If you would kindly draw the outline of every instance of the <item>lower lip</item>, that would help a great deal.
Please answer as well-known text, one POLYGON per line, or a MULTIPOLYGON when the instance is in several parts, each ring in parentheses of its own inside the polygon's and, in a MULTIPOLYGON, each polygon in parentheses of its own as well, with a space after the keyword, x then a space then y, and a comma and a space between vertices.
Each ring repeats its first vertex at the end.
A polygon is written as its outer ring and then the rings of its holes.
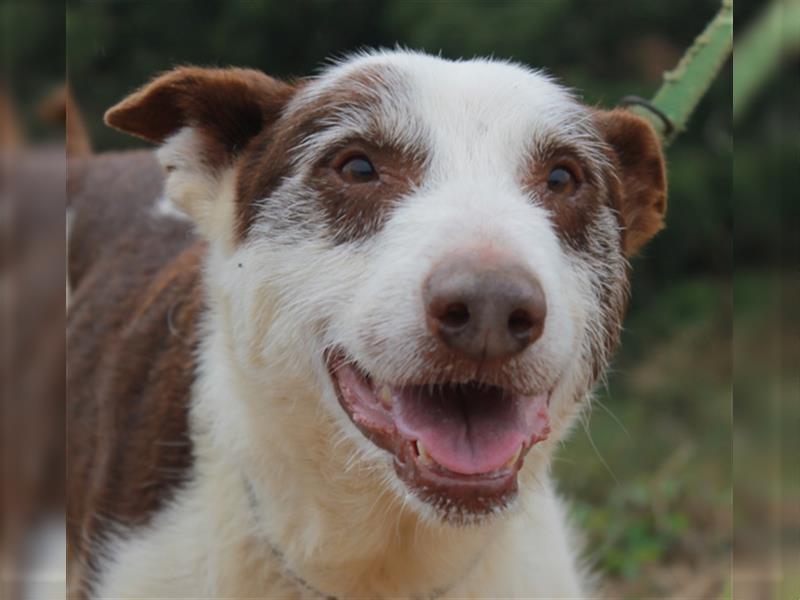
POLYGON ((517 470, 507 470, 484 475, 461 475, 421 465, 414 458, 412 444, 404 444, 404 450, 395 454, 394 467, 397 476, 418 499, 443 511, 448 520, 455 516, 458 521, 469 515, 476 517, 494 514, 497 510, 505 508, 514 500, 518 491, 517 470))

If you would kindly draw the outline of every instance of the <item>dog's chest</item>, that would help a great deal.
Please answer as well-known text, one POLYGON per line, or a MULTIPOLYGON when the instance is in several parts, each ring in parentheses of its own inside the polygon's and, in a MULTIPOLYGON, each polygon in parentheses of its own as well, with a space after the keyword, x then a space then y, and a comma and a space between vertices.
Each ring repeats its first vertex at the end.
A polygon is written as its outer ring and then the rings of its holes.
MULTIPOLYGON (((379 580, 386 574, 366 570, 360 578, 346 572, 339 572, 335 585, 346 579, 358 582, 348 593, 332 593, 303 579, 304 575, 288 568, 274 548, 257 535, 253 520, 252 505, 238 473, 208 464, 195 471, 195 477, 170 506, 160 512, 149 526, 115 539, 109 546, 95 588, 95 597, 169 598, 206 597, 322 598, 381 597, 379 580)), ((532 524, 528 518, 520 519, 516 528, 506 530, 490 542, 475 561, 447 588, 431 588, 430 593, 411 592, 415 585, 411 576, 404 582, 408 587, 385 596, 409 598, 482 598, 494 596, 568 598, 582 597, 578 577, 567 546, 567 538, 556 497, 547 494, 531 503, 526 512, 537 522, 535 540, 529 533, 532 524)), ((458 554, 460 548, 454 546, 440 551, 458 554)))

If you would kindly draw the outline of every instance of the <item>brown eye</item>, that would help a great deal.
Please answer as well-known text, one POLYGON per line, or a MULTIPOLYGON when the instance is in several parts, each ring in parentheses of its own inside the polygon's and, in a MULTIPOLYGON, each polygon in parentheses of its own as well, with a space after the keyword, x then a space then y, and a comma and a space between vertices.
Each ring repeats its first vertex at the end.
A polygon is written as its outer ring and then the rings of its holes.
POLYGON ((553 192, 561 194, 564 193, 572 193, 578 185, 576 179, 570 170, 565 167, 559 166, 552 169, 549 174, 547 180, 548 189, 553 192))
POLYGON ((340 174, 344 180, 350 183, 363 183, 372 181, 377 179, 377 171, 369 159, 363 155, 355 155, 346 160, 338 169, 340 174))

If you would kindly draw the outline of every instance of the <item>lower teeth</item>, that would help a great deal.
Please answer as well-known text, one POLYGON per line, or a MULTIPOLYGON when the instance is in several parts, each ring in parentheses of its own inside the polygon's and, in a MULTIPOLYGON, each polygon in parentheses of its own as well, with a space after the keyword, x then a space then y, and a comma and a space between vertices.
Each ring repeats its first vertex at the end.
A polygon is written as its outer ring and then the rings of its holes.
POLYGON ((515 467, 518 460, 521 454, 522 450, 521 444, 520 446, 514 455, 504 464, 504 468, 511 469, 515 467))
POLYGON ((428 453, 424 446, 419 440, 415 442, 417 453, 422 464, 430 465, 434 463, 433 459, 431 457, 428 453))
MULTIPOLYGON (((421 441, 418 440, 414 442, 414 447, 418 456, 420 463, 427 466, 437 464, 430 455, 421 441)), ((523 449, 523 445, 520 445, 514 455, 503 465, 502 469, 514 469, 521 455, 523 449)))

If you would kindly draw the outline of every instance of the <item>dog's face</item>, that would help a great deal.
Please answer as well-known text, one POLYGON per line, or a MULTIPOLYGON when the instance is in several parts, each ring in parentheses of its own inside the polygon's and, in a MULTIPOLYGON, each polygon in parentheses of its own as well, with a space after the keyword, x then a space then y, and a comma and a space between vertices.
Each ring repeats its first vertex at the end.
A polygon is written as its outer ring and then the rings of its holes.
POLYGON ((181 69, 163 76, 107 113, 110 124, 166 145, 160 155, 169 173, 168 192, 212 241, 213 276, 222 290, 232 350, 241 368, 257 380, 259 369, 280 367, 290 377, 312 377, 323 407, 340 420, 342 431, 355 439, 365 456, 393 471, 392 479, 444 519, 463 521, 497 512, 514 498, 526 456, 537 443, 550 447, 563 436, 616 345, 627 292, 627 258, 660 228, 665 208, 665 173, 657 138, 645 121, 627 113, 598 111, 583 106, 547 76, 511 64, 482 60, 458 62, 398 51, 359 56, 331 68, 317 78, 289 86, 252 71, 181 69))

